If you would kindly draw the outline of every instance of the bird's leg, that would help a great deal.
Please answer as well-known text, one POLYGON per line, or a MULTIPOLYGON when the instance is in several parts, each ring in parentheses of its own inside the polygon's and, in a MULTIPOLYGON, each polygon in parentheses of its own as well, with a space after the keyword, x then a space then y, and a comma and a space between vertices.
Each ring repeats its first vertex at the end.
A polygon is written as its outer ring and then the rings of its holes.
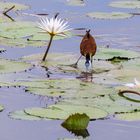
POLYGON ((77 65, 82 56, 83 55, 81 55, 76 62, 76 63, 73 64, 73 67, 77 68, 77 65))
POLYGON ((93 69, 93 58, 91 56, 91 61, 90 59, 91 65, 91 69, 93 69))

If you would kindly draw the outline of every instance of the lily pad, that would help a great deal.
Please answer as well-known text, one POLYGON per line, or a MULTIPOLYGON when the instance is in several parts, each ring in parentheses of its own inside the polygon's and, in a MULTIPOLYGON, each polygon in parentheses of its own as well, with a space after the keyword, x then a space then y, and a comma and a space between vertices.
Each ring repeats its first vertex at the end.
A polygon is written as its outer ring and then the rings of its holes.
POLYGON ((0 111, 1 113, 4 109, 4 108, 1 104, 0 106, 0 111))
MULTIPOLYGON (((137 104, 133 104, 132 102, 128 102, 128 101, 120 97, 118 96, 120 95, 115 95, 118 97, 114 97, 112 92, 112 94, 108 95, 97 96, 93 98, 88 97, 86 98, 76 98, 72 99, 72 98, 62 100, 64 101, 60 103, 63 104, 70 104, 76 106, 85 106, 101 108, 102 109, 109 113, 111 115, 118 113, 124 112, 128 112, 132 111, 136 109, 140 109, 140 106, 137 104)), ((115 90, 114 94, 117 94, 115 90)))
POLYGON ((38 120, 42 120, 42 118, 37 117, 26 114, 24 111, 13 111, 15 112, 10 112, 9 115, 10 118, 18 120, 33 120, 31 121, 38 120))
POLYGON ((71 115, 77 113, 86 113, 90 118, 91 119, 97 119, 106 117, 108 114, 104 111, 98 108, 92 107, 81 106, 67 105, 63 105, 58 104, 50 106, 47 108, 37 108, 25 109, 25 111, 27 114, 43 118, 56 119, 66 119, 71 115))
POLYGON ((130 18, 134 15, 126 13, 122 12, 109 12, 111 13, 107 12, 109 13, 105 12, 90 12, 92 13, 88 13, 87 16, 91 18, 104 19, 111 19, 109 20, 114 19, 123 19, 130 18))
POLYGON ((11 20, 11 19, 0 13, 0 23, 5 22, 10 22, 11 20))
MULTIPOLYGON (((133 64, 133 65, 127 66, 132 68, 129 68, 125 67, 122 63, 122 65, 120 65, 120 69, 116 70, 113 70, 108 73, 108 75, 109 73, 111 77, 116 79, 117 80, 122 82, 123 85, 124 82, 128 82, 132 80, 136 77, 140 77, 140 73, 138 72, 139 68, 139 67, 136 67, 137 66, 133 64), (135 67, 137 68, 135 70, 135 67), (134 65, 134 68, 133 67, 134 65)), ((128 64, 129 65, 129 61, 128 64)))
MULTIPOLYGON (((86 70, 85 67, 85 58, 81 59, 78 64, 78 66, 76 69, 73 65, 77 60, 79 56, 71 54, 48 54, 48 56, 47 61, 43 62, 38 65, 40 65, 44 67, 46 67, 50 69, 52 69, 56 71, 60 71, 64 73, 80 73, 85 71, 86 70)), ((106 61, 93 61, 94 71, 95 69, 95 74, 98 73, 103 73, 109 71, 111 69, 115 69, 115 66, 110 63, 106 61)), ((38 54, 34 55, 26 56, 22 59, 24 60, 32 63, 36 63, 41 61, 43 54, 38 54)))
POLYGON ((12 6, 16 6, 11 10, 15 11, 20 10, 24 10, 29 9, 29 6, 22 4, 10 2, 0 2, 0 11, 4 11, 12 7, 12 6))
MULTIPOLYGON (((93 58, 94 59, 96 59, 93 62, 93 70, 94 68, 93 74, 100 78, 101 80, 101 77, 106 77, 104 74, 108 74, 109 77, 110 72, 119 72, 120 69, 124 67, 129 70, 137 71, 138 68, 139 70, 139 65, 138 60, 139 62, 140 55, 139 53, 132 51, 119 49, 101 48, 99 47, 97 51, 97 52, 93 58), (124 61, 123 59, 120 59, 118 65, 110 60, 115 57, 124 57, 128 60, 124 61), (132 64, 134 67, 134 69, 131 68, 132 64), (102 76, 101 75, 99 76, 100 73, 102 76), (138 59, 135 59, 136 58, 138 59)), ((85 66, 85 58, 81 59, 78 64, 77 68, 74 67, 74 64, 77 60, 79 56, 73 54, 67 53, 69 54, 54 53, 52 54, 48 54, 48 56, 47 61, 40 63, 41 60, 43 56, 43 54, 39 54, 27 56, 24 57, 23 60, 33 63, 37 64, 38 63, 42 66, 57 71, 65 73, 69 73, 73 74, 77 73, 81 73, 85 71, 86 71, 85 66)), ((115 77, 116 79, 115 75, 112 74, 113 78, 115 77)), ((91 70, 92 72, 92 67, 91 70)), ((136 73, 135 74, 136 76, 136 73)), ((111 76, 110 77, 111 79, 111 76)))
MULTIPOLYGON (((20 22, 15 22, 1 23, 0 26, 0 40, 2 40, 2 44, 9 46, 9 44, 15 44, 15 46, 20 46, 21 43, 21 46, 25 45, 34 46, 45 45, 45 46, 48 44, 43 42, 50 40, 50 36, 46 33, 41 33, 42 30, 37 27, 37 24, 33 23, 34 22, 18 21, 20 22)), ((55 35, 54 39, 62 39, 67 38, 71 36, 72 35, 68 32, 66 37, 56 36, 55 35)))
POLYGON ((140 8, 140 1, 136 0, 138 1, 134 0, 130 1, 131 0, 127 1, 128 0, 124 1, 126 0, 122 1, 118 1, 112 2, 109 4, 109 6, 119 8, 130 8, 131 9, 140 8))
POLYGON ((140 119, 140 112, 138 111, 134 112, 126 113, 121 114, 117 114, 116 117, 117 119, 127 121, 139 121, 140 119))
POLYGON ((85 4, 84 0, 67 0, 67 4, 73 6, 84 6, 85 4))
POLYGON ((121 49, 109 48, 99 48, 98 51, 95 56, 96 59, 110 59, 114 57, 122 57, 131 58, 135 58, 140 57, 140 53, 133 51, 121 49))
MULTIPOLYGON (((140 59, 140 53, 133 51, 120 49, 108 48, 98 47, 97 51, 94 57, 92 57, 98 60, 106 60, 110 59, 114 57, 124 57, 129 59, 130 58, 137 58, 139 57, 140 59)), ((75 63, 78 58, 79 57, 75 54, 66 53, 68 54, 55 53, 51 53, 53 54, 48 54, 48 56, 47 61, 46 61, 42 64, 47 66, 52 65, 69 65, 75 63)), ((42 55, 44 54, 36 54, 34 55, 26 56, 23 58, 24 60, 35 61, 40 61, 42 59, 42 55)), ((80 61, 79 62, 80 64, 80 61)))
POLYGON ((77 97, 81 98, 88 97, 96 97, 98 95, 108 94, 114 89, 109 88, 105 86, 97 85, 97 84, 81 82, 80 80, 74 79, 52 79, 48 80, 40 80, 36 81, 22 82, 18 82, 14 84, 17 85, 24 86, 26 87, 26 91, 30 92, 34 94, 45 96, 57 97, 61 96, 72 97, 74 96, 75 98, 77 97))
POLYGON ((10 60, 0 59, 0 73, 6 73, 17 72, 26 70, 30 68, 31 66, 32 65, 24 62, 18 62, 10 60))
POLYGON ((119 98, 117 99, 118 96, 114 96, 113 98, 114 98, 120 102, 125 99, 126 101, 130 103, 130 101, 132 106, 133 104, 139 106, 140 106, 139 102, 140 104, 140 97, 139 92, 140 94, 140 88, 133 88, 125 86, 125 83, 124 86, 120 86, 116 88, 118 91, 118 95, 123 98, 119 98))
POLYGON ((45 41, 40 41, 34 40, 34 41, 26 39, 19 39, 21 38, 15 39, 11 39, 3 37, 0 37, 0 44, 4 46, 13 47, 17 47, 21 48, 29 46, 36 47, 40 47, 48 45, 47 44, 47 42, 45 41))
POLYGON ((53 80, 54 79, 50 80, 38 81, 22 82, 19 82, 16 84, 20 85, 25 86, 27 91, 28 91, 34 94, 45 96, 58 97, 63 95, 67 93, 67 94, 71 94, 69 93, 73 92, 75 93, 76 88, 78 88, 80 83, 79 80, 73 80, 59 79, 53 80))

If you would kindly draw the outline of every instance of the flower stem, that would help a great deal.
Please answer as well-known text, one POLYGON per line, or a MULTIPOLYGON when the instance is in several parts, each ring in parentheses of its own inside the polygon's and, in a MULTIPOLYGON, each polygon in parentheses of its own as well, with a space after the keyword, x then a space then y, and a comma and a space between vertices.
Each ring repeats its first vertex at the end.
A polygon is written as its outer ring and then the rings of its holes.
POLYGON ((54 35, 50 35, 50 38, 47 49, 43 57, 42 61, 45 61, 46 58, 51 45, 54 35))

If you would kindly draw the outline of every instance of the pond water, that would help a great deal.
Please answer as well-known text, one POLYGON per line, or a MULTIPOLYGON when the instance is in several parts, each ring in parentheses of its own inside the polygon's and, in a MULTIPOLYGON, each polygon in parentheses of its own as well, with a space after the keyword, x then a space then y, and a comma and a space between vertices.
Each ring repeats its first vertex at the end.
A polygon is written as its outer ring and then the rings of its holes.
MULTIPOLYGON (((115 20, 104 20, 92 19, 85 16, 86 13, 99 11, 110 12, 115 11, 133 13, 139 12, 139 10, 133 9, 128 9, 114 8, 107 6, 109 2, 116 1, 114 0, 85 0, 85 6, 74 6, 66 5, 66 0, 53 0, 49 1, 43 0, 38 1, 32 0, 10 0, 13 2, 17 2, 29 5, 32 7, 28 10, 22 12, 29 13, 45 13, 53 15, 59 11, 61 17, 68 19, 70 25, 74 28, 86 28, 91 29, 93 35, 97 36, 96 40, 99 47, 100 46, 108 46, 112 48, 120 48, 124 49, 140 51, 140 41, 139 37, 140 33, 139 26, 140 20, 140 16, 135 16, 131 18, 127 19, 115 20)), ((23 109, 29 107, 44 107, 49 104, 55 103, 55 100, 45 99, 38 96, 30 94, 26 92, 21 88, 6 88, 2 87, 0 90, 0 103, 6 107, 4 111, 0 113, 0 124, 1 139, 4 140, 57 140, 67 138, 75 140, 82 137, 78 137, 73 134, 65 129, 61 125, 62 121, 56 120, 58 121, 33 121, 15 120, 8 117, 9 112, 23 109)), ((112 117, 111 119, 91 121, 89 125, 87 130, 89 135, 86 139, 93 140, 100 140, 104 139, 111 140, 130 140, 134 139, 138 140, 140 136, 140 121, 135 121, 131 122, 115 120, 112 117)), ((68 39, 53 41, 53 43, 50 52, 71 52, 75 54, 79 54, 79 44, 82 38, 77 36, 78 37, 73 37, 68 39)), ((43 47, 41 48, 34 47, 18 48, 14 48, 6 47, 1 45, 1 47, 6 49, 6 52, 1 54, 1 57, 11 59, 17 60, 26 55, 37 53, 42 53, 47 48, 43 47)), ((43 68, 37 67, 30 71, 11 74, 7 74, 7 77, 9 77, 13 80, 22 77, 34 76, 38 77, 47 78, 46 72, 43 68)), ((59 72, 51 75, 52 78, 65 77, 71 77, 71 75, 59 75, 59 72)), ((31 16, 26 18, 26 16, 21 18, 23 18, 34 21, 38 19, 31 16)), ((75 31, 76 34, 82 34, 82 35, 86 32, 82 30, 83 31, 75 31)), ((12 16, 16 16, 11 13, 10 14, 12 16)))

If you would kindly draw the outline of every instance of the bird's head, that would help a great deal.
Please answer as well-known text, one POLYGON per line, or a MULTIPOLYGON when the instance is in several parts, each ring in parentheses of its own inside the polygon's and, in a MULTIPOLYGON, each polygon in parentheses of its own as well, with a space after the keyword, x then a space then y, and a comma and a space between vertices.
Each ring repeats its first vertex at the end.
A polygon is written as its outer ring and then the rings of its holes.
POLYGON ((86 37, 89 38, 90 38, 90 29, 88 30, 86 30, 86 37))

